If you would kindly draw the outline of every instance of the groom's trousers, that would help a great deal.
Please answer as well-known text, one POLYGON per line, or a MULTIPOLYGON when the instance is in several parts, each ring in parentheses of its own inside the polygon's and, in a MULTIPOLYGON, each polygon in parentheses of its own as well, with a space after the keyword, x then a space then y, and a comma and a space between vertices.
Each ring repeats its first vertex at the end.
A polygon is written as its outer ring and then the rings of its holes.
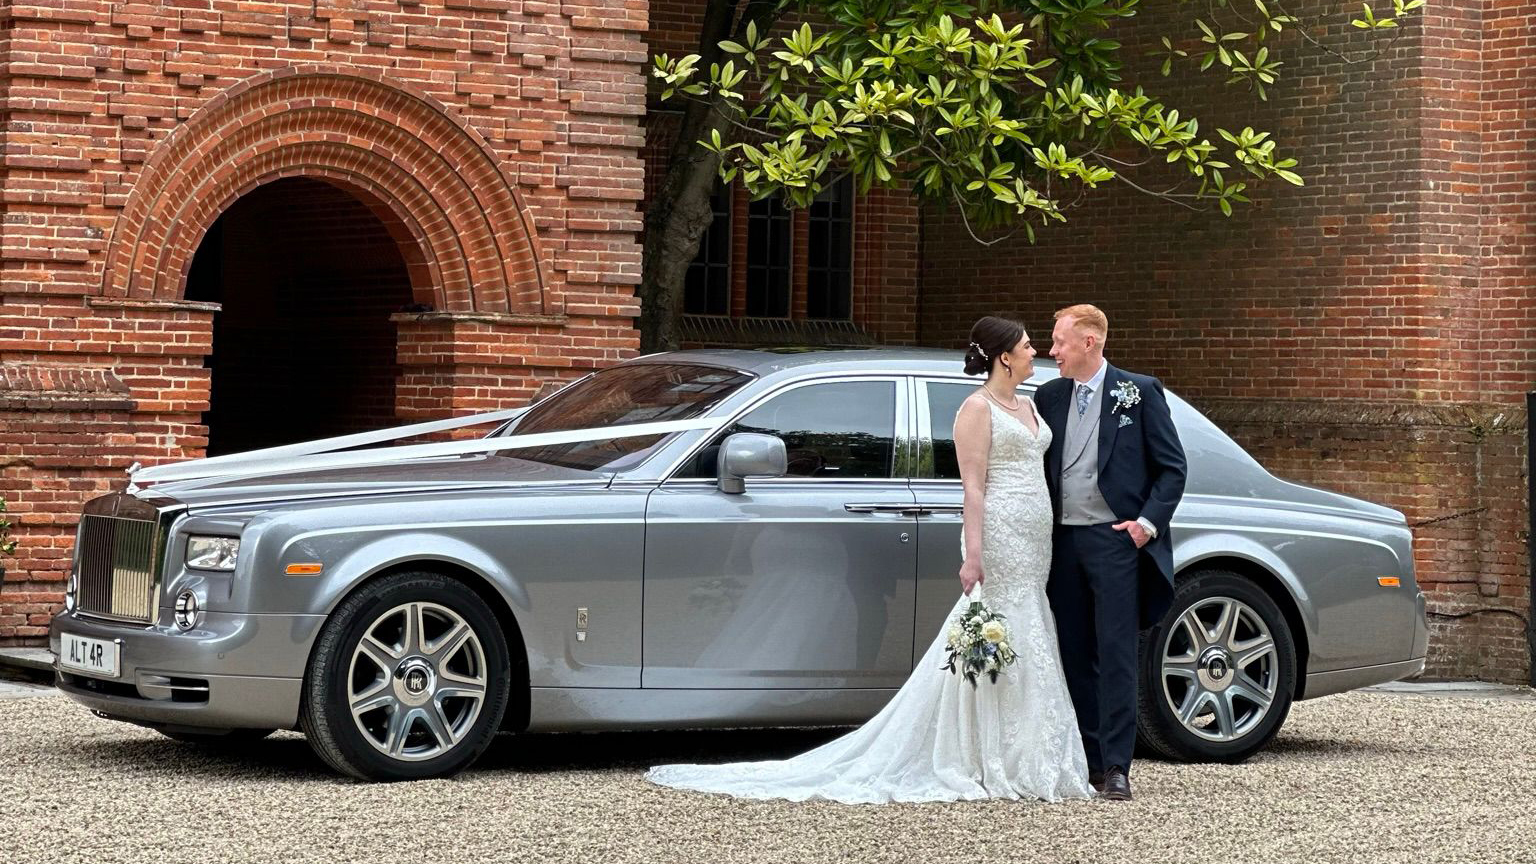
POLYGON ((1065 675, 1075 710, 1089 768, 1097 772, 1117 765, 1129 772, 1135 743, 1139 625, 1138 579, 1140 551, 1127 531, 1115 531, 1110 523, 1086 526, 1056 525, 1048 595, 1056 621, 1065 675))

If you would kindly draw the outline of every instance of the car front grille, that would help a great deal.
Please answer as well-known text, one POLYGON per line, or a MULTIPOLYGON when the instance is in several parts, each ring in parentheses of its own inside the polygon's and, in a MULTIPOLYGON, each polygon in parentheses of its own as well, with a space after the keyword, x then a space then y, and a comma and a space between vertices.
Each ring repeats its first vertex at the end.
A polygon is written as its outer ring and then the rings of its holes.
POLYGON ((159 520, 88 514, 82 515, 77 541, 76 568, 78 609, 83 613, 120 620, 149 623, 154 615, 160 553, 164 545, 159 520))

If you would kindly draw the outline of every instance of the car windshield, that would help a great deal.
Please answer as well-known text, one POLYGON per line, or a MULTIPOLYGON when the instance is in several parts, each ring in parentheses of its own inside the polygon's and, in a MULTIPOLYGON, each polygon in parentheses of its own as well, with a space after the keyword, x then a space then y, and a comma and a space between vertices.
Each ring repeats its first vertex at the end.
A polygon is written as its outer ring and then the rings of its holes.
MULTIPOLYGON (((606 369, 540 402, 499 435, 549 433, 617 425, 690 419, 701 416, 752 378, 749 374, 730 369, 690 364, 637 363, 606 369)), ((591 471, 622 471, 641 463, 669 436, 659 435, 603 440, 503 451, 507 456, 591 471)))

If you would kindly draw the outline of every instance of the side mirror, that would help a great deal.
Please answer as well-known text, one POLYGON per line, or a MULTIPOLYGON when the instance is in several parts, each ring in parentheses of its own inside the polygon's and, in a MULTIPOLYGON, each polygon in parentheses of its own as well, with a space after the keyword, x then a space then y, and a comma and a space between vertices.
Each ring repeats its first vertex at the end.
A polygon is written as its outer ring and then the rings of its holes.
POLYGON ((727 437, 721 445, 717 459, 717 483, 720 491, 729 494, 744 494, 746 477, 779 477, 787 473, 787 456, 784 442, 776 436, 754 433, 738 433, 727 437))

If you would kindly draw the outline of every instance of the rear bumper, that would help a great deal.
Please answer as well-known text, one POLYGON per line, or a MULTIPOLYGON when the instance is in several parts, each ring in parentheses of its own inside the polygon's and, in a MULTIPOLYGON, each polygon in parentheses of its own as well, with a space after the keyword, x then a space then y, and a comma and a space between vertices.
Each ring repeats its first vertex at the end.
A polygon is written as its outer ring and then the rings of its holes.
POLYGON ((193 728, 295 728, 309 650, 325 616, 205 613, 199 627, 186 633, 169 624, 126 625, 63 612, 52 621, 48 642, 56 658, 61 655, 61 637, 64 632, 109 641, 120 645, 119 675, 109 679, 81 673, 54 663, 60 690, 100 714, 145 725, 193 728))
POLYGON ((1309 699, 1330 695, 1377 684, 1387 683, 1415 676, 1423 672, 1426 664, 1426 656, 1421 656, 1407 661, 1307 674, 1301 699, 1309 699))

